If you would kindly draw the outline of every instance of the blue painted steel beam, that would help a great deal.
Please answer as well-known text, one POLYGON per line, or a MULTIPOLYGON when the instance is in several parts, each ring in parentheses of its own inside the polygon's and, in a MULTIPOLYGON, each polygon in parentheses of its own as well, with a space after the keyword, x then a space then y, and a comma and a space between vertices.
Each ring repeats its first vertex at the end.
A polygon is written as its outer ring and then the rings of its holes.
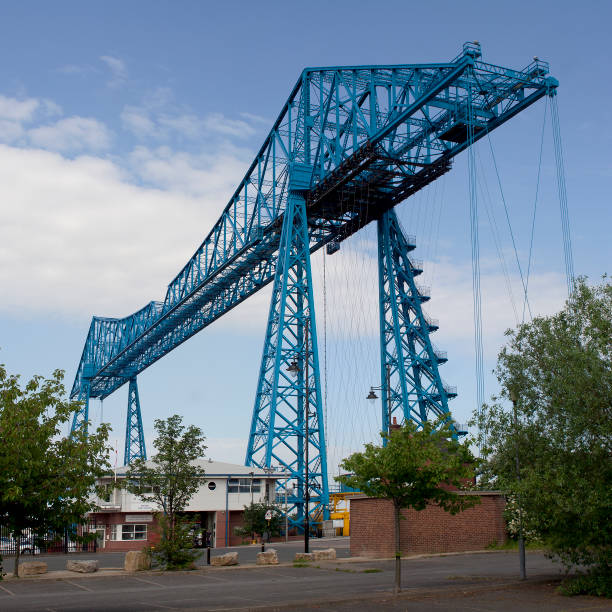
POLYGON ((384 213, 378 223, 379 304, 382 396, 382 417, 383 431, 388 432, 395 414, 399 415, 400 423, 411 419, 420 429, 426 421, 440 418, 449 422, 454 429, 447 401, 456 396, 456 390, 444 384, 439 374, 439 365, 446 361, 446 354, 436 351, 429 335, 438 328, 424 314, 422 304, 429 299, 426 290, 418 286, 414 278, 422 272, 408 254, 414 249, 414 241, 405 237, 393 209, 384 213))
POLYGON ((124 465, 128 465, 134 460, 140 458, 146 460, 147 458, 139 397, 136 377, 132 377, 129 382, 128 401, 126 424, 125 444, 124 455, 124 465))
POLYGON ((105 397, 275 278, 283 217, 288 205, 289 177, 299 174, 309 184, 304 193, 308 218, 309 251, 313 252, 332 240, 336 244, 449 170, 453 158, 468 146, 466 117, 475 119, 474 140, 479 139, 544 95, 553 93, 558 83, 548 75, 547 64, 537 61, 523 70, 514 70, 481 62, 479 46, 469 45, 450 63, 314 68, 304 70, 258 153, 215 226, 179 274, 169 284, 163 301, 153 302, 124 319, 93 317, 70 397, 105 397))
MULTIPOLYGON (((329 498, 328 479, 314 300, 313 296, 306 205, 300 186, 304 176, 298 172, 291 179, 291 189, 283 222, 276 272, 275 276, 245 464, 264 469, 279 464, 291 477, 291 481, 297 485, 288 497, 288 513, 292 524, 302 528, 306 507, 313 518, 321 514, 327 519, 329 498)), ((283 495, 289 480, 279 481, 277 490, 283 495)))

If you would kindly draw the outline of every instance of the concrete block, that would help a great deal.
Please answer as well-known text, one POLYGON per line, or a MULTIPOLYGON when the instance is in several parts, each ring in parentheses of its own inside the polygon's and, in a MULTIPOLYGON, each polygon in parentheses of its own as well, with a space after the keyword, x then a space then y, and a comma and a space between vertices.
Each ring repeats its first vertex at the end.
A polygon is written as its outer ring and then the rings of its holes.
POLYGON ((151 569, 150 557, 145 553, 141 551, 128 551, 125 556, 124 567, 125 571, 132 571, 130 572, 146 570, 151 569))
POLYGON ((312 554, 315 561, 326 560, 336 560, 336 552, 334 548, 326 549, 314 550, 312 554))
POLYGON ((301 553, 297 552, 299 553, 295 553, 294 560, 294 562, 306 562, 313 561, 314 559, 313 553, 301 553))
POLYGON ((43 574, 47 572, 47 563, 39 561, 34 561, 30 562, 23 562, 19 564, 18 573, 19 576, 26 576, 43 574))
POLYGON ((269 549, 264 552, 257 553, 257 557, 256 562, 257 565, 275 565, 279 564, 277 552, 275 549, 269 549))
POLYGON ((229 566, 238 565, 238 552, 231 552, 219 556, 211 557, 211 566, 229 566))
POLYGON ((68 560, 66 563, 66 569, 70 571, 82 573, 92 573, 98 571, 98 560, 68 560))

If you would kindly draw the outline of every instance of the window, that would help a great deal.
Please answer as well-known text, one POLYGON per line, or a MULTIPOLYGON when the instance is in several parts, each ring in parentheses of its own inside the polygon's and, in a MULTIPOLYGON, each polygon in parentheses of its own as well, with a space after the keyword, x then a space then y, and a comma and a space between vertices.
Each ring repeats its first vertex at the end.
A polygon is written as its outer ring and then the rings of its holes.
POLYGON ((216 488, 216 483, 212 481, 208 483, 208 486, 209 490, 214 491, 216 488))
POLYGON ((125 524, 121 525, 113 524, 111 527, 111 540, 147 540, 147 524, 125 524))
POLYGON ((241 478, 239 479, 228 479, 228 493, 250 493, 252 488, 253 493, 260 493, 260 479, 241 478))
POLYGON ((122 540, 147 540, 147 524, 123 524, 122 527, 122 540))

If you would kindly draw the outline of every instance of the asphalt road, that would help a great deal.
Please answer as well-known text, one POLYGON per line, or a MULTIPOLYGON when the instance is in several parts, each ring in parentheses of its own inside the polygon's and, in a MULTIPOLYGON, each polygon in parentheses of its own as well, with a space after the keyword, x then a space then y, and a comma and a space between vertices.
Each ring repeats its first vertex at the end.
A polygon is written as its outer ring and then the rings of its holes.
POLYGON ((543 579, 551 580, 559 576, 559 568, 539 553, 528 553, 527 566, 530 581, 517 585, 518 559, 516 553, 489 553, 408 559, 403 561, 402 577, 404 588, 401 601, 390 597, 394 564, 389 561, 347 562, 321 562, 308 567, 203 568, 192 572, 158 573, 140 573, 136 575, 96 576, 49 580, 8 580, 0 583, 0 609, 4 612, 65 611, 104 612, 163 610, 234 610, 288 608, 300 610, 508 610, 545 612, 549 610, 610 609, 608 602, 590 598, 562 598, 563 606, 551 588, 535 597, 527 587, 538 589, 543 579))
MULTIPOLYGON (((59 553, 36 555, 27 555, 22 557, 22 561, 40 560, 48 563, 48 571, 65 570, 67 560, 82 559, 94 559, 98 560, 100 568, 112 568, 123 569, 125 553, 121 552, 101 552, 95 553, 71 553, 65 554, 59 553)), ((349 538, 310 539, 310 550, 334 547, 338 558, 350 557, 350 542, 349 538)), ((211 549, 211 556, 220 555, 230 551, 237 551, 239 555, 239 562, 243 564, 250 563, 255 563, 257 553, 261 551, 261 545, 251 545, 211 549)), ((277 542, 266 544, 266 549, 276 548, 280 563, 293 561, 296 552, 301 552, 305 549, 303 541, 295 541, 287 543, 277 542)), ((12 571, 14 557, 4 556, 5 571, 12 571)), ((202 549, 203 555, 196 561, 197 565, 206 566, 206 550, 202 549)))

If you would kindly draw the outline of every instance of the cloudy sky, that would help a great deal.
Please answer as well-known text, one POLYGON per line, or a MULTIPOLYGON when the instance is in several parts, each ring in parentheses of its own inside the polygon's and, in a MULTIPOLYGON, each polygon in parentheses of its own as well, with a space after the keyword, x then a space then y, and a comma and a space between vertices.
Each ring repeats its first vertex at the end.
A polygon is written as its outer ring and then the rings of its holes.
MULTIPOLYGON (((456 56, 465 40, 480 40, 485 61, 516 68, 525 67, 535 55, 550 62, 552 74, 560 80, 559 98, 576 272, 597 279, 610 270, 612 214, 610 204, 612 121, 607 25, 612 17, 609 2, 517 2, 493 9, 489 2, 440 2, 430 9, 412 2, 387 1, 383 10, 368 2, 231 2, 184 1, 26 2, 1 5, 0 11, 0 361, 26 377, 63 368, 70 388, 92 314, 121 317, 164 295, 166 286, 209 230, 237 185, 303 66, 447 61, 456 56)), ((146 432, 150 441, 153 420, 178 411, 207 432, 211 458, 242 462, 249 427, 270 291, 257 295, 139 376, 139 386, 146 432)), ((379 385, 377 360, 375 231, 371 226, 346 243, 337 255, 315 257, 314 263, 327 407, 331 470, 342 454, 377 434, 379 414, 363 400, 370 384, 379 385)), ((474 367, 466 159, 457 159, 453 172, 397 208, 405 230, 417 237, 416 257, 424 260, 424 284, 432 287, 427 312, 441 323, 433 341, 450 356, 441 374, 460 391, 452 406, 459 421, 467 421, 474 404, 474 367)), ((542 129, 544 134, 529 294, 532 314, 553 312, 563 304, 565 288, 549 107, 542 101, 493 134, 492 143, 521 265, 527 267, 542 129)), ((488 142, 477 147, 486 370, 491 371, 506 329, 522 318, 523 304, 516 261, 488 142)), ((128 390, 121 389, 103 403, 92 401, 92 418, 111 421, 121 450, 128 390)), ((486 377, 486 395, 496 392, 494 378, 486 377)))

